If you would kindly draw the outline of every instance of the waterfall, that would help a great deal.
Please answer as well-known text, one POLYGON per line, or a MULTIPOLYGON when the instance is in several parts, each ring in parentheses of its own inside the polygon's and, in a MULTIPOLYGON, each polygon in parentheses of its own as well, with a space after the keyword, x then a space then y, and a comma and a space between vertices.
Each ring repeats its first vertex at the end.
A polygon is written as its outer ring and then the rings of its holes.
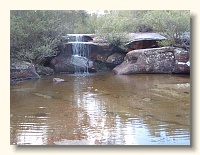
POLYGON ((91 50, 90 47, 91 47, 88 42, 84 42, 84 38, 83 35, 79 35, 77 34, 73 36, 77 37, 75 38, 75 42, 71 42, 72 44, 72 48, 73 54, 71 59, 71 63, 75 66, 75 74, 87 74, 89 73, 88 68, 89 68, 89 64, 90 50, 91 50))

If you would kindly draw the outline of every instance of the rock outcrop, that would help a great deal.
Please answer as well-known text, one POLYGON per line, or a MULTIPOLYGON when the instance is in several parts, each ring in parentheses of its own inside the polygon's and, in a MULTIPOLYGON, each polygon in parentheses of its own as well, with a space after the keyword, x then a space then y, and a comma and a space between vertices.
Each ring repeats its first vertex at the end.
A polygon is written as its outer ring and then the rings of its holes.
POLYGON ((37 72, 36 73, 35 66, 33 64, 23 61, 13 61, 10 65, 10 77, 11 81, 16 80, 34 79, 36 79, 40 78, 40 77, 37 72))
POLYGON ((86 64, 84 63, 88 63, 88 68, 91 72, 95 70, 94 65, 93 67, 93 62, 89 60, 85 60, 87 59, 83 57, 77 57, 70 55, 64 54, 60 54, 60 55, 56 57, 51 60, 50 65, 54 70, 57 73, 74 73, 75 71, 75 67, 77 67, 81 69, 81 68, 85 68, 86 64))
POLYGON ((99 66, 100 63, 100 65, 104 64, 105 66, 114 68, 116 66, 122 63, 125 55, 125 53, 124 53, 110 44, 106 43, 87 43, 89 42, 85 43, 90 46, 89 48, 90 50, 88 60, 85 59, 87 58, 82 57, 74 56, 72 50, 72 43, 69 43, 65 44, 61 47, 60 48, 61 51, 59 55, 51 60, 50 65, 50 67, 52 67, 56 73, 74 73, 75 69, 75 67, 84 67, 87 62, 89 72, 96 72, 100 70, 101 70, 101 66, 99 66))
POLYGON ((127 53, 124 59, 123 63, 117 66, 113 69, 113 72, 117 74, 124 74, 145 73, 190 73, 190 67, 189 52, 184 50, 185 49, 170 47, 163 47, 161 48, 154 48, 146 49, 134 50, 127 53))
POLYGON ((74 66, 75 65, 71 64, 71 55, 61 54, 60 55, 56 57, 51 60, 50 65, 54 70, 57 73, 74 73, 75 69, 74 70, 74 66))
POLYGON ((53 69, 49 67, 45 67, 40 65, 36 65, 35 67, 36 71, 39 75, 50 75, 54 74, 54 70, 53 69))
POLYGON ((115 66, 120 64, 124 61, 125 53, 115 53, 111 55, 106 59, 106 63, 109 63, 114 65, 115 66))

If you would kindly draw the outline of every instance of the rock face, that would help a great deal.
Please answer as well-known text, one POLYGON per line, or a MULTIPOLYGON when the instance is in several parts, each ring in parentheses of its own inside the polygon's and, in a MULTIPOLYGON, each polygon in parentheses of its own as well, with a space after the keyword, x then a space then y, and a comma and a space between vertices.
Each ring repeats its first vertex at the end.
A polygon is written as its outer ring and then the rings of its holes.
POLYGON ((125 53, 115 53, 111 55, 106 59, 106 62, 112 64, 116 66, 117 65, 121 64, 123 62, 125 55, 125 53))
POLYGON ((82 67, 86 66, 87 63, 89 71, 90 72, 96 72, 100 70, 101 70, 101 66, 99 66, 99 64, 103 64, 106 66, 112 66, 112 68, 122 63, 125 55, 123 52, 111 45, 106 43, 86 43, 91 46, 90 47, 89 57, 86 61, 86 58, 73 55, 72 48, 72 44, 70 43, 66 43, 68 44, 64 44, 63 47, 60 47, 61 50, 60 55, 59 55, 51 60, 50 65, 54 70, 57 73, 74 73, 75 71, 75 67, 82 67))
POLYGON ((87 58, 82 57, 78 57, 70 55, 64 54, 60 54, 60 55, 51 60, 50 65, 54 70, 57 73, 74 73, 75 71, 75 66, 81 68, 83 67, 84 68, 86 64, 84 63, 88 63, 88 68, 89 70, 93 70, 95 69, 93 65, 93 62, 88 60, 85 59, 87 58))
POLYGON ((154 48, 146 49, 134 50, 127 53, 124 59, 123 63, 117 66, 113 69, 113 72, 117 74, 124 74, 145 73, 190 73, 190 69, 189 52, 184 50, 185 49, 170 47, 163 47, 161 48, 154 48))
POLYGON ((175 65, 173 69, 173 73, 190 73, 190 54, 189 52, 179 48, 175 48, 174 50, 175 60, 175 65))
POLYGON ((71 56, 69 55, 60 54, 60 55, 51 60, 50 65, 54 70, 56 73, 74 73, 75 69, 74 71, 74 66, 75 65, 71 64, 71 56))
POLYGON ((30 63, 22 61, 15 61, 11 63, 10 66, 10 79, 13 80, 18 80, 33 79, 37 79, 41 77, 37 74, 37 73, 35 69, 34 65, 33 65, 30 63))
POLYGON ((54 70, 53 69, 49 67, 45 67, 40 65, 36 65, 35 67, 36 71, 39 75, 49 75, 54 74, 54 70))
POLYGON ((111 44, 105 43, 100 43, 96 44, 97 48, 93 51, 91 53, 91 58, 93 61, 97 61, 105 63, 107 58, 112 54, 114 53, 114 48, 111 44))

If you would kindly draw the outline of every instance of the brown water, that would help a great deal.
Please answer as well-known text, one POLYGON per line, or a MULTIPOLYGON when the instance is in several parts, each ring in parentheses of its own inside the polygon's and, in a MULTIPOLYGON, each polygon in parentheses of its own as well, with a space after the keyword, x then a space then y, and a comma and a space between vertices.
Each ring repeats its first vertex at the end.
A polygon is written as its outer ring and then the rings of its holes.
POLYGON ((170 75, 166 74, 158 75, 145 74, 131 75, 115 75, 111 73, 97 73, 99 74, 81 75, 60 75, 46 76, 39 80, 24 81, 11 86, 10 102, 10 143, 13 145, 113 145, 117 144, 124 145, 190 145, 190 79, 189 75, 170 75), (53 83, 52 80, 55 76, 66 80, 65 82, 57 83, 53 83))

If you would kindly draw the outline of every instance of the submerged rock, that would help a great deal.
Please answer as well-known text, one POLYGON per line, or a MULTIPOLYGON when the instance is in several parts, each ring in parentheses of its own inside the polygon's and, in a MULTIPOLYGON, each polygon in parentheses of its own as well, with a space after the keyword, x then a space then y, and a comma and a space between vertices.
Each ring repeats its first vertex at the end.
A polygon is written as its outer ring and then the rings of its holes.
POLYGON ((152 100, 149 98, 145 98, 147 97, 143 98, 142 100, 148 102, 152 100))
POLYGON ((52 99, 54 97, 51 96, 39 93, 34 93, 34 95, 48 99, 52 99))
POLYGON ((66 80, 59 78, 53 78, 53 82, 64 82, 66 80))

